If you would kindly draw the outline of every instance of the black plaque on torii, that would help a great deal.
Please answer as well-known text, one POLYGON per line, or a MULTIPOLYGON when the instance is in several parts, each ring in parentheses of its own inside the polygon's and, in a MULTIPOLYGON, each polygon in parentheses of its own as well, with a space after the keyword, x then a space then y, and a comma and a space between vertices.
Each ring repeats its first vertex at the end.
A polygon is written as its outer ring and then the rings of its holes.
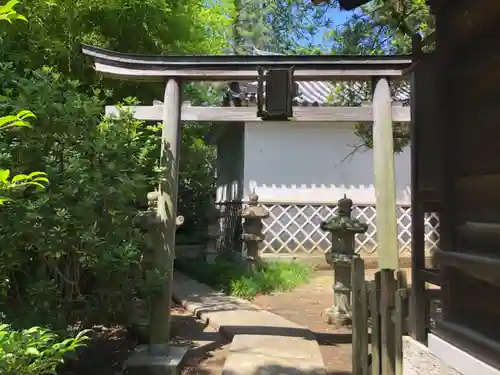
POLYGON ((293 66, 289 68, 272 68, 265 71, 262 67, 258 67, 257 107, 257 116, 268 121, 286 121, 293 117, 293 99, 296 94, 295 84, 293 80, 294 68, 293 66))

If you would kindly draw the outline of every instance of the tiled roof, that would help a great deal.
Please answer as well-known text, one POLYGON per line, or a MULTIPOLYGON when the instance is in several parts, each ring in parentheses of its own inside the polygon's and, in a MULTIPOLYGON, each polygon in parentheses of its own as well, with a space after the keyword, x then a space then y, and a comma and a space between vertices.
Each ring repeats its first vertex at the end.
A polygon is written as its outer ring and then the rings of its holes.
MULTIPOLYGON (((294 98, 294 102, 299 105, 313 105, 317 106, 340 105, 358 105, 371 100, 371 88, 369 82, 359 81, 353 81, 334 83, 323 81, 297 81, 298 95, 294 98)), ((393 98, 394 102, 400 102, 404 105, 409 105, 410 89, 409 82, 402 82, 397 84, 392 84, 393 98)), ((241 93, 232 93, 233 97, 237 97, 248 100, 251 102, 255 101, 257 90, 257 82, 240 82, 241 93)), ((253 54, 258 55, 278 55, 280 54, 260 50, 253 48, 253 54)))

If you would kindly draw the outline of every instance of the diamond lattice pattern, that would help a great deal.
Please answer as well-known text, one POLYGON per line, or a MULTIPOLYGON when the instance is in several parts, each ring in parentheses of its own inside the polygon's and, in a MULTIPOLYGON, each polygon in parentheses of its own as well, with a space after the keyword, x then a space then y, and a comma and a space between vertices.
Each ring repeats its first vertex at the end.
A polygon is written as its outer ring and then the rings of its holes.
MULTIPOLYGON (((270 216, 264 222, 265 239, 262 244, 261 251, 263 255, 279 254, 310 253, 317 251, 327 252, 331 245, 329 234, 320 229, 320 224, 332 215, 336 214, 337 206, 304 204, 290 205, 268 204, 261 204, 269 210, 270 216)), ((376 218, 375 205, 353 206, 353 216, 368 224, 368 231, 364 234, 356 236, 356 251, 365 256, 373 256, 377 249, 375 218, 376 218)), ((398 241, 400 253, 410 252, 411 247, 411 208, 407 206, 397 206, 398 241)), ((438 217, 434 212, 425 217, 425 227, 426 251, 429 252, 437 248, 439 240, 438 228, 439 224, 438 217)))

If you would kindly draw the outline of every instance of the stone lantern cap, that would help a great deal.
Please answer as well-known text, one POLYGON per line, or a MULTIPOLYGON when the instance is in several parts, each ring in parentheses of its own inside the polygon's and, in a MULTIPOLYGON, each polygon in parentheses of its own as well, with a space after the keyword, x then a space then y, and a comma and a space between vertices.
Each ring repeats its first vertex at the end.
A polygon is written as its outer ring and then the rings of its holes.
POLYGON ((329 219, 321 223, 320 228, 325 231, 340 233, 338 232, 351 233, 364 233, 368 230, 368 225, 355 218, 351 217, 353 201, 345 196, 338 201, 338 213, 329 219))
POLYGON ((257 195, 254 190, 249 196, 249 205, 246 207, 241 211, 241 217, 244 218, 260 218, 264 219, 268 217, 269 217, 269 213, 267 209, 263 207, 258 205, 258 195, 257 195))

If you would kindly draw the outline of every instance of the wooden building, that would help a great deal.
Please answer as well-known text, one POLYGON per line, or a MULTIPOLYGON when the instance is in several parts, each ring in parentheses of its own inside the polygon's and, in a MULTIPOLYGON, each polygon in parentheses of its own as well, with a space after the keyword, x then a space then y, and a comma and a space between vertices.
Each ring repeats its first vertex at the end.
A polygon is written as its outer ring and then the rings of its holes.
MULTIPOLYGON (((441 223, 441 250, 438 254, 440 269, 441 293, 443 317, 437 328, 438 335, 493 366, 500 369, 500 299, 495 297, 500 290, 500 240, 500 149, 494 142, 500 134, 500 128, 496 123, 499 119, 500 108, 497 104, 500 93, 500 51, 495 40, 500 20, 500 2, 493 0, 457 1, 438 0, 429 1, 436 18, 436 50, 433 57, 435 93, 437 93, 434 121, 435 127, 439 134, 439 147, 434 148, 436 155, 442 160, 438 198, 441 223)), ((416 150, 424 150, 426 139, 422 133, 419 145, 416 150)), ((423 197, 416 196, 420 205, 426 203, 423 197)), ((429 163, 422 162, 421 169, 429 167, 429 163)), ((416 260, 415 268, 422 262, 420 258, 416 260)))
MULTIPOLYGON (((415 339, 428 345, 429 351, 462 374, 500 374, 500 247, 500 147, 496 144, 500 136, 500 126, 495 124, 500 118, 500 49, 497 42, 500 19, 500 0, 427 0, 436 21, 435 51, 423 56, 416 48, 413 66, 412 105, 412 221, 413 227, 412 240, 412 301, 411 334, 415 339), (436 252, 439 269, 426 269, 424 257, 423 213, 437 211, 440 219, 440 249, 436 252), (430 334, 427 329, 427 299, 426 282, 440 285, 442 315, 430 334)), ((349 10, 368 1, 344 1, 340 2, 349 10)))

